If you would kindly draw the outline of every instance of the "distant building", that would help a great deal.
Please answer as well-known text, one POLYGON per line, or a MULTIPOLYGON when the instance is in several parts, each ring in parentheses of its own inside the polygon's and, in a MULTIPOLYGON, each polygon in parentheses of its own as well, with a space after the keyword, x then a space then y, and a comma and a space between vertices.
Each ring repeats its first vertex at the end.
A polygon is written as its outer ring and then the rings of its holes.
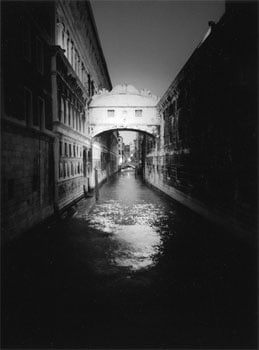
POLYGON ((124 152, 125 162, 130 162, 131 160, 131 154, 130 145, 124 145, 124 152))
POLYGON ((135 161, 136 163, 139 167, 142 166, 143 156, 143 150, 144 134, 142 133, 137 133, 136 139, 134 140, 135 148, 135 161))

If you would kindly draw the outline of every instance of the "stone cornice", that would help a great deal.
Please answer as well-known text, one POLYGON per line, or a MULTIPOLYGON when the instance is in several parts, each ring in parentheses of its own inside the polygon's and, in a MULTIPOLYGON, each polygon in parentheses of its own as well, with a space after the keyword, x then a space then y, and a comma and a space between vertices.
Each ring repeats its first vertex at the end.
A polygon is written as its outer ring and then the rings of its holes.
POLYGON ((53 131, 56 133, 66 137, 71 138, 82 143, 90 143, 90 138, 86 136, 64 124, 59 122, 54 122, 53 131))

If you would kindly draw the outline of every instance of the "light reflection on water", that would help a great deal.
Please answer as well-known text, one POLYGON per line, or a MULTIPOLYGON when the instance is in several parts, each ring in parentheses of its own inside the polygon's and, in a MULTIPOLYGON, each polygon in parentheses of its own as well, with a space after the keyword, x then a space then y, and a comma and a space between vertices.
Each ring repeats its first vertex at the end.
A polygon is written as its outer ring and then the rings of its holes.
POLYGON ((134 178, 134 174, 128 174, 122 177, 114 184, 105 187, 105 195, 101 201, 96 206, 88 218, 88 223, 89 227, 106 234, 106 239, 110 240, 112 248, 106 254, 106 261, 102 264, 107 264, 111 266, 125 267, 133 271, 145 268, 150 268, 156 264, 158 255, 163 251, 163 245, 164 241, 169 234, 167 218, 168 212, 161 203, 156 202, 158 197, 153 195, 152 191, 144 186, 134 178))

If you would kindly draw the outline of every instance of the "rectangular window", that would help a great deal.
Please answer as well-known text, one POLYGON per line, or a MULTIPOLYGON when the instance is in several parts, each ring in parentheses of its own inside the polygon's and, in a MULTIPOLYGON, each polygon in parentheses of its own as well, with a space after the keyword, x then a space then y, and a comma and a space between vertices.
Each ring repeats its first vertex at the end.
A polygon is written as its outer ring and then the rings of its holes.
POLYGON ((31 29, 29 24, 28 23, 24 23, 23 32, 23 53, 25 58, 30 62, 31 62, 31 29))
POLYGON ((44 71, 44 54, 43 45, 42 41, 38 38, 36 38, 36 63, 37 69, 42 75, 44 71))
POLYGON ((70 143, 69 145, 69 155, 71 158, 72 154, 72 148, 70 143))
POLYGON ((45 125, 45 101, 40 96, 38 99, 38 111, 37 120, 38 121, 34 120, 34 125, 39 126, 40 126, 41 129, 44 129, 45 125), (38 124, 35 124, 36 123, 38 124))
POLYGON ((63 144, 61 140, 59 143, 59 153, 61 157, 63 153, 63 151, 62 153, 63 144))
POLYGON ((140 109, 136 110, 135 111, 135 117, 142 117, 142 110, 140 109))
POLYGON ((83 132, 85 135, 86 131, 86 122, 84 117, 83 122, 83 132))
POLYGON ((68 155, 67 150, 67 143, 65 143, 65 156, 67 156, 68 155))
POLYGON ((31 91, 26 88, 24 90, 24 112, 25 118, 24 118, 27 124, 27 125, 31 125, 32 119, 32 95, 31 91))
POLYGON ((108 110, 107 113, 108 117, 114 117, 115 115, 115 110, 108 110))

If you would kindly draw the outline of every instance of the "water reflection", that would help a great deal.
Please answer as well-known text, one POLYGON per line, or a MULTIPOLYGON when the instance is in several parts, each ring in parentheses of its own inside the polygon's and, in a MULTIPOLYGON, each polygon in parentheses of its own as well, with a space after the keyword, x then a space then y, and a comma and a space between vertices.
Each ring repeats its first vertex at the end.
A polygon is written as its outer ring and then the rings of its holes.
POLYGON ((131 268, 133 270, 137 270, 143 268, 149 267, 154 264, 155 256, 159 250, 161 245, 161 238, 158 233, 154 228, 148 226, 136 224, 134 225, 123 225, 119 227, 113 239, 116 239, 119 243, 119 249, 116 250, 114 256, 114 263, 117 265, 131 268))
POLYGON ((141 181, 135 179, 134 173, 130 172, 119 177, 118 181, 106 187, 100 202, 96 206, 88 218, 88 224, 91 231, 98 232, 105 235, 107 248, 107 238, 110 243, 108 251, 105 252, 105 260, 102 265, 106 265, 105 269, 113 266, 124 267, 132 271, 136 271, 145 268, 149 268, 155 265, 158 257, 163 250, 164 241, 169 234, 168 225, 168 210, 157 200, 157 196, 140 182, 141 181))

